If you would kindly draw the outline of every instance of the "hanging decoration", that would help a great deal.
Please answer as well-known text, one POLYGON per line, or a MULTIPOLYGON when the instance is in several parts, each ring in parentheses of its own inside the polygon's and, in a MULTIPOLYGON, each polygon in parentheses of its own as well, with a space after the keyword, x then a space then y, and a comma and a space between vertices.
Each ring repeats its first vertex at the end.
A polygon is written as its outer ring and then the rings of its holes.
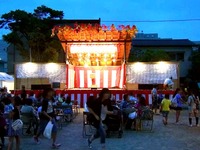
POLYGON ((136 27, 134 24, 132 27, 128 25, 127 26, 121 25, 120 25, 117 27, 113 24, 110 26, 95 24, 96 25, 88 24, 78 24, 76 23, 72 26, 67 25, 59 26, 55 26, 52 30, 52 36, 54 36, 56 34, 61 41, 112 41, 127 40, 131 40, 135 35, 137 31, 136 27))

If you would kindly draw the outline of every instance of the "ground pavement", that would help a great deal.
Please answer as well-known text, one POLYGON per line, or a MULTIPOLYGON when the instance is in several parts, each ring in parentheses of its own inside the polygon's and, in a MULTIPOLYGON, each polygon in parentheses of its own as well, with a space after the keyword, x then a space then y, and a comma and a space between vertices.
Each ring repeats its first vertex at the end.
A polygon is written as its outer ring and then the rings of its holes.
MULTIPOLYGON (((181 124, 178 125, 174 123, 175 119, 175 112, 171 111, 169 115, 169 123, 166 127, 162 123, 162 115, 154 115, 154 124, 152 132, 136 131, 130 131, 125 130, 122 138, 118 138, 115 136, 106 139, 106 146, 107 150, 169 150, 200 150, 200 137, 199 135, 200 131, 200 127, 189 127, 188 124, 187 110, 183 110, 181 116, 181 124)), ((63 128, 59 130, 58 135, 58 142, 63 145, 58 149, 63 150, 85 150, 89 149, 87 146, 86 138, 82 138, 82 113, 80 113, 72 123, 69 123, 63 126, 63 128)), ((21 140, 21 150, 50 150, 51 141, 47 139, 41 137, 41 143, 37 145, 33 142, 33 139, 29 136, 23 136, 21 140)), ((92 144, 93 147, 92 150, 100 150, 100 146, 99 139, 96 139, 92 144)))

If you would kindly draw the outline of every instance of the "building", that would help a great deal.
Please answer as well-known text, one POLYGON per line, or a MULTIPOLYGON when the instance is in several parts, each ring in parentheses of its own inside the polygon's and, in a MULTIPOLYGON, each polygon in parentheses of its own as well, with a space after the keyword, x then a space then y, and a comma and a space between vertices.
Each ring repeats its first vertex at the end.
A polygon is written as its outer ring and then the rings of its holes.
POLYGON ((1 40, 0 41, 0 72, 7 72, 7 49, 8 45, 5 41, 1 40))
POLYGON ((138 35, 136 35, 136 38, 132 40, 132 48, 131 53, 136 50, 139 51, 152 49, 150 50, 163 50, 168 53, 168 54, 170 57, 170 61, 174 61, 179 62, 180 66, 180 77, 183 78, 187 76, 188 72, 188 71, 191 67, 191 62, 189 59, 193 50, 198 46, 193 42, 187 39, 166 39, 158 38, 158 35, 156 34, 145 34, 141 33, 138 35))

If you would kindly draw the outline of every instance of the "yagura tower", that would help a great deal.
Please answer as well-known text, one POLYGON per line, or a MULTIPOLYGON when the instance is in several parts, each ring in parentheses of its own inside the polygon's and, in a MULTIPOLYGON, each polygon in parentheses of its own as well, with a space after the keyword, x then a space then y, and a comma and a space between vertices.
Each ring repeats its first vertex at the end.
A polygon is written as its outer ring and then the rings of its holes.
POLYGON ((66 55, 66 67, 67 72, 66 77, 66 84, 67 88, 92 88, 90 87, 101 88, 106 87, 111 88, 113 87, 118 88, 122 88, 125 83, 125 64, 130 52, 132 39, 137 31, 135 26, 124 26, 122 25, 117 28, 113 25, 109 26, 101 26, 98 24, 93 25, 91 24, 75 24, 70 26, 68 25, 63 25, 55 26, 52 30, 52 35, 57 35, 61 43, 66 55))

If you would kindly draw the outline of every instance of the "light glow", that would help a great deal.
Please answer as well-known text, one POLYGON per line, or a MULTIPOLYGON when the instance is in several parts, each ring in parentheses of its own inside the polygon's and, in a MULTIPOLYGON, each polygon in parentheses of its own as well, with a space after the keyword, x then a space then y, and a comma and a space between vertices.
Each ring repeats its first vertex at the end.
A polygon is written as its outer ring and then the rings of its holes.
POLYGON ((59 68, 58 64, 54 63, 49 63, 45 65, 45 68, 48 73, 53 73, 58 71, 58 66, 59 68))
POLYGON ((113 54, 117 52, 117 45, 111 44, 86 44, 88 45, 84 44, 72 44, 70 47, 70 53, 78 54, 79 52, 79 54, 84 53, 100 53, 104 54, 107 53, 111 53, 113 54))
POLYGON ((35 63, 29 62, 22 65, 22 66, 25 71, 26 69, 26 72, 31 74, 32 73, 36 72, 38 69, 37 64, 35 63))
POLYGON ((164 62, 160 61, 162 62, 158 62, 155 67, 156 67, 157 72, 160 73, 166 73, 169 68, 170 67, 168 63, 164 62))
POLYGON ((145 64, 141 63, 142 62, 138 62, 134 64, 133 67, 135 72, 140 73, 144 72, 146 68, 145 64))

